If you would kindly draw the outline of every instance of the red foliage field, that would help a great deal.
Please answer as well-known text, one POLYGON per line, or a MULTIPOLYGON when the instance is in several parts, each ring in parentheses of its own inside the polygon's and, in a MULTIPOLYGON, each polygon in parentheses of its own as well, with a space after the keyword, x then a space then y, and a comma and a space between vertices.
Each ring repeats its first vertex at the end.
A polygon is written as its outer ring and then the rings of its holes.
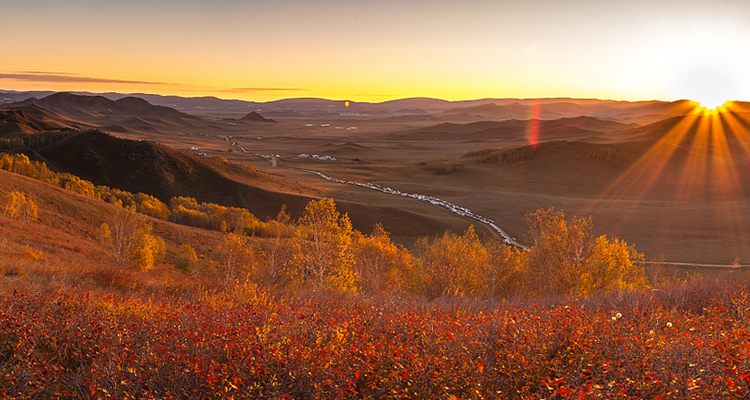
POLYGON ((641 293, 620 293, 581 301, 565 300, 545 303, 491 304, 484 302, 425 302, 393 298, 367 299, 315 293, 293 298, 274 297, 253 288, 173 294, 167 290, 119 292, 71 288, 36 292, 7 292, 0 295, 0 396, 10 398, 443 398, 544 398, 549 399, 626 398, 746 398, 750 383, 748 323, 750 319, 749 281, 742 276, 731 275, 720 280, 687 282, 641 293))

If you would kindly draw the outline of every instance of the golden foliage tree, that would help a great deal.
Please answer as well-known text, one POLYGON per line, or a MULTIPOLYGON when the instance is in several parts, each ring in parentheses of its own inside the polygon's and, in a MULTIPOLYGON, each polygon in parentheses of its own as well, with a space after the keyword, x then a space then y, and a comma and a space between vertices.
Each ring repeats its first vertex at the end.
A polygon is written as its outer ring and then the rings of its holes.
POLYGON ((295 245, 297 249, 296 260, 303 277, 307 280, 313 282, 321 289, 325 287, 352 293, 357 291, 357 277, 352 268, 352 258, 349 250, 352 234, 352 225, 347 215, 340 216, 336 209, 333 199, 325 198, 320 200, 309 202, 300 221, 295 240, 295 245))
POLYGON ((391 242, 387 233, 380 224, 376 224, 371 235, 364 235, 355 230, 352 237, 351 250, 353 261, 353 268, 359 279, 359 286, 362 292, 369 294, 400 291, 404 285, 405 276, 415 263, 413 256, 406 249, 391 242))
POLYGON ((128 209, 123 209, 116 214, 107 222, 103 223, 100 227, 100 235, 102 244, 108 251, 118 267, 130 267, 143 271, 151 269, 164 252, 164 243, 161 239, 151 235, 152 225, 142 216, 128 209))
POLYGON ((643 268, 638 264, 644 260, 643 254, 636 251, 634 246, 629 246, 623 241, 616 238, 610 241, 606 236, 599 236, 593 243, 588 267, 582 277, 583 284, 581 294, 589 294, 605 292, 615 289, 638 289, 646 286, 646 278, 643 268))
POLYGON ((143 193, 139 193, 135 195, 134 203, 136 203, 137 211, 145 215, 162 220, 169 220, 172 214, 166 204, 154 197, 143 193))
POLYGON ((560 295, 583 295, 591 292, 619 288, 636 288, 645 286, 643 268, 636 263, 644 257, 623 241, 615 239, 611 242, 604 237, 593 239, 591 232, 592 223, 590 218, 573 218, 571 223, 566 223, 563 212, 550 209, 541 209, 526 216, 533 244, 526 255, 525 275, 529 295, 549 296, 560 295))
POLYGON ((223 235, 222 240, 216 250, 216 258, 219 267, 218 273, 224 284, 226 286, 232 283, 245 283, 250 279, 254 271, 254 263, 253 250, 245 236, 230 232, 223 235))
POLYGON ((431 243, 426 239, 421 239, 416 245, 416 250, 421 263, 422 275, 422 293, 429 297, 450 296, 462 297, 481 293, 484 286, 485 277, 483 273, 487 268, 488 256, 486 249, 475 232, 474 227, 470 226, 462 235, 457 235, 447 231, 441 238, 435 240, 431 243))
POLYGON ((38 216, 38 213, 36 204, 31 198, 20 192, 16 191, 12 191, 5 195, 2 202, 0 205, 0 209, 2 209, 4 215, 21 220, 26 222, 36 220, 38 216))
POLYGON ((274 285, 284 286, 290 282, 293 278, 293 273, 290 269, 290 264, 294 257, 294 253, 295 247, 290 237, 294 235, 294 228, 290 216, 286 211, 285 206, 277 215, 275 219, 266 223, 265 235, 267 239, 260 242, 256 245, 256 255, 258 262, 258 267, 263 283, 274 285))
POLYGON ((81 194, 85 196, 97 199, 102 199, 94 184, 88 181, 81 179, 74 175, 67 174, 63 174, 62 184, 61 186, 65 189, 77 193, 81 194))
POLYGON ((510 297, 516 295, 522 287, 523 266, 523 254, 517 247, 508 245, 500 240, 494 238, 485 243, 487 255, 487 261, 481 273, 484 283, 484 296, 489 299, 497 297, 510 297))
POLYGON ((46 164, 40 162, 32 161, 24 154, 17 154, 11 155, 3 152, 0 156, 0 169, 26 176, 48 183, 57 185, 59 183, 55 173, 49 170, 46 164))
POLYGON ((181 244, 178 254, 175 261, 175 267, 187 271, 191 272, 195 270, 197 266, 198 261, 198 257, 194 249, 191 245, 187 244, 181 244))

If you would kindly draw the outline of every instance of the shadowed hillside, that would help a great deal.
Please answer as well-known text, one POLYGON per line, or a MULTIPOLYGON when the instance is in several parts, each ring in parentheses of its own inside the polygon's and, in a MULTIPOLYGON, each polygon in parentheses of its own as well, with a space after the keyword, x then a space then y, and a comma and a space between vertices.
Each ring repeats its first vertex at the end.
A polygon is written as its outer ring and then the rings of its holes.
POLYGON ((37 149, 36 154, 52 168, 73 174, 96 184, 109 186, 136 193, 141 192, 152 195, 165 202, 176 196, 190 196, 201 202, 208 202, 231 206, 248 208, 261 217, 273 216, 278 212, 282 204, 286 204, 293 210, 302 209, 310 197, 288 194, 281 191, 304 191, 280 179, 252 169, 186 153, 153 143, 116 138, 100 131, 86 131, 37 149))
POLYGON ((567 124, 560 121, 532 120, 518 120, 514 119, 500 122, 485 121, 466 124, 444 123, 429 127, 392 134, 388 137, 395 139, 414 140, 468 140, 505 139, 523 139, 530 135, 532 130, 536 130, 537 140, 545 141, 555 139, 577 139, 600 135, 601 131, 583 129, 572 123, 567 124))
MULTIPOLYGON (((50 168, 75 175, 99 185, 108 186, 135 193, 141 192, 151 195, 166 203, 173 197, 183 196, 195 198, 199 202, 214 203, 226 206, 246 208, 261 219, 274 217, 284 205, 293 216, 300 216, 306 204, 312 199, 324 196, 325 190, 289 181, 281 177, 265 173, 251 167, 229 162, 219 157, 201 157, 150 142, 121 139, 97 130, 77 133, 32 150, 28 148, 22 151, 31 158, 47 163, 50 168)), ((395 236, 410 238, 405 241, 411 244, 417 237, 435 235, 450 229, 465 229, 469 223, 456 218, 438 218, 388 206, 364 204, 342 200, 338 203, 341 210, 350 213, 354 226, 365 232, 371 231, 375 224, 380 223, 395 236)))
MULTIPOLYGON (((31 197, 38 207, 38 219, 32 223, 27 223, 0 215, 0 233, 5 245, 10 244, 13 249, 23 254, 24 249, 34 249, 35 254, 49 265, 50 272, 63 275, 74 273, 80 273, 89 267, 100 268, 110 262, 100 243, 99 226, 122 208, 81 195, 23 176, 0 170, 0 194, 4 195, 11 191, 19 191, 31 197)), ((220 240, 220 234, 212 231, 174 224, 156 219, 149 218, 155 233, 165 241, 168 254, 175 254, 182 243, 189 243, 201 252, 207 252, 220 240)))

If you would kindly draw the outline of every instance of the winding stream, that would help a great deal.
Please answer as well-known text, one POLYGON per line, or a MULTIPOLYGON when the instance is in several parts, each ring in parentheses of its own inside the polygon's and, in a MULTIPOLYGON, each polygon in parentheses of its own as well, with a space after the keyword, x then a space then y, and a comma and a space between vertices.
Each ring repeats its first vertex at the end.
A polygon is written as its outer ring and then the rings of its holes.
MULTIPOLYGON (((519 243, 510 236, 490 219, 476 214, 472 212, 467 208, 456 205, 435 197, 418 194, 406 193, 386 187, 371 183, 365 183, 353 181, 347 181, 331 177, 320 172, 316 171, 299 168, 294 168, 315 174, 326 180, 333 182, 353 185, 370 189, 393 195, 397 195, 431 203, 436 206, 443 208, 458 215, 476 220, 484 224, 503 239, 505 243, 515 246, 521 249, 527 249, 525 246, 519 243)), ((659 261, 661 262, 645 261, 644 264, 657 264, 670 265, 680 267, 703 267, 727 269, 750 268, 750 265, 738 265, 704 264, 677 262, 659 261)), ((267 159, 269 157, 248 151, 245 147, 240 145, 229 136, 220 136, 221 138, 231 143, 232 146, 238 148, 246 154, 253 154, 267 159)))
MULTIPOLYGON (((518 242, 490 219, 474 213, 467 208, 459 206, 438 198, 421 194, 407 193, 372 183, 365 183, 353 181, 347 181, 335 178, 314 170, 300 169, 315 174, 326 180, 333 182, 353 185, 379 191, 388 194, 407 197, 426 202, 445 209, 455 214, 478 221, 489 227, 493 232, 501 237, 506 244, 515 246, 522 249, 526 249, 526 247, 518 242)), ((236 147, 247 154, 254 154, 267 159, 270 157, 254 153, 241 146, 229 136, 218 136, 226 141, 231 143, 231 146, 236 147)))
POLYGON ((333 182, 353 185, 379 191, 384 193, 406 197, 430 203, 434 205, 445 209, 458 215, 476 220, 486 225, 495 233, 502 237, 505 243, 524 249, 526 247, 516 241, 490 219, 474 213, 467 208, 456 205, 435 197, 420 194, 408 193, 403 192, 390 188, 371 183, 365 183, 353 181, 346 181, 329 176, 317 171, 304 169, 304 171, 316 174, 322 178, 333 182))

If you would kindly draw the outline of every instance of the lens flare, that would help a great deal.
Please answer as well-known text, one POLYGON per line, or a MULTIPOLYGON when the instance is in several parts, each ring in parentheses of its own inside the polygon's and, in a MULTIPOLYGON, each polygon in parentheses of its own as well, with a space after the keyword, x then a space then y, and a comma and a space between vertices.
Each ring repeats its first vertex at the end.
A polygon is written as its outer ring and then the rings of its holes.
POLYGON ((536 150, 540 140, 539 137, 539 123, 541 112, 541 105, 538 99, 534 101, 534 102, 530 110, 531 114, 528 123, 526 135, 529 143, 536 150))

